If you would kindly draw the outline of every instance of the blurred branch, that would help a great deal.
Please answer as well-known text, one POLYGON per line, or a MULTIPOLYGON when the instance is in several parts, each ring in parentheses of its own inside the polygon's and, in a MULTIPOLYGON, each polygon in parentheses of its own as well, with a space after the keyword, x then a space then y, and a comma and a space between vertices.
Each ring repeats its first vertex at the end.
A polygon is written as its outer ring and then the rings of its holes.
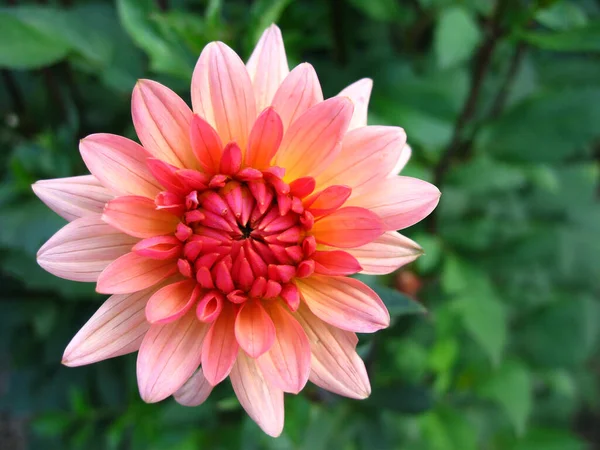
POLYGON ((5 85, 11 99, 12 106, 16 114, 20 116, 24 114, 25 110, 25 103, 23 97, 15 80, 12 74, 9 70, 4 69, 0 71, 5 85))
POLYGON ((503 110, 519 67, 526 53, 526 44, 522 41, 520 41, 516 48, 511 59, 507 75, 499 90, 490 110, 490 118, 496 118, 503 110))

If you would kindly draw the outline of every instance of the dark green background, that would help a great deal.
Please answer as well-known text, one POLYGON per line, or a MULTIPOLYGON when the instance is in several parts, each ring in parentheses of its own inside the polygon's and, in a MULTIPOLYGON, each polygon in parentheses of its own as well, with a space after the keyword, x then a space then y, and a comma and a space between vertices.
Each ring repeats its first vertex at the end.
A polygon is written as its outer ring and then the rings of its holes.
POLYGON ((599 448, 600 398, 600 210, 598 203, 600 140, 600 9, 598 1, 389 0, 223 1, 214 0, 12 1, 0 10, 0 449, 15 449, 233 449, 568 450, 599 448), (137 78, 147 77, 166 83, 188 100, 192 69, 199 52, 209 40, 224 40, 246 59, 263 29, 274 21, 282 28, 291 66, 307 60, 316 67, 326 96, 331 96, 356 79, 367 76, 375 80, 369 123, 399 125, 406 129, 414 153, 405 173, 435 182, 444 193, 435 215, 405 233, 423 245, 427 254, 407 268, 423 286, 415 295, 429 311, 418 315, 394 288, 412 291, 406 275, 365 279, 379 290, 395 317, 392 328, 361 339, 360 352, 366 358, 374 394, 366 401, 346 400, 308 386, 302 395, 286 397, 286 428, 277 441, 263 435, 241 410, 227 381, 217 388, 205 406, 184 409, 171 400, 148 406, 138 398, 134 355, 81 368, 63 368, 59 362, 65 345, 103 300, 91 286, 64 281, 43 272, 35 263, 36 249, 65 223, 33 196, 29 185, 38 179, 71 176, 86 172, 77 150, 79 139, 92 132, 111 132, 134 137, 129 108, 131 90, 137 78))

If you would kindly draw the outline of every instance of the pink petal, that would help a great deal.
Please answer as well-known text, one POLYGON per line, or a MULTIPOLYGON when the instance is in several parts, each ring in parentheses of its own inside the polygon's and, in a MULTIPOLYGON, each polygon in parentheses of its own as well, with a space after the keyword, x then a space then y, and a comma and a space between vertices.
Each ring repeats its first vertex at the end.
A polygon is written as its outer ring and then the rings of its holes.
POLYGON ((276 91, 289 72, 287 60, 283 41, 280 29, 274 24, 264 31, 249 59, 246 65, 252 83, 258 112, 270 105, 276 91))
POLYGON ((327 324, 313 314, 305 305, 301 305, 297 313, 296 317, 305 330, 310 343, 312 356, 310 380, 322 388, 346 397, 364 399, 370 395, 371 389, 368 376, 363 362, 355 350, 357 342, 356 334, 342 330, 327 324))
POLYGON ((273 437, 278 437, 281 433, 283 429, 284 419, 284 410, 283 391, 271 385, 265 378, 254 360, 241 351, 231 372, 230 377, 234 391, 241 405, 248 414, 258 425, 264 432, 273 437))
POLYGON ((266 380, 271 384, 285 392, 297 394, 303 389, 309 378, 311 354, 309 341, 302 327, 294 317, 278 302, 268 302, 267 307, 276 328, 276 339, 271 349, 256 360, 266 380))
POLYGON ((337 97, 347 97, 351 99, 354 105, 354 113, 348 129, 351 130, 359 127, 363 127, 367 125, 368 106, 373 84, 373 80, 366 78, 364 78, 348 86, 339 93, 337 97))
POLYGON ((197 320, 194 313, 190 312, 178 320, 167 324, 158 324, 152 325, 143 340, 138 354, 137 365, 137 378, 141 397, 145 402, 152 403, 160 401, 171 395, 184 385, 200 365, 202 345, 207 331, 207 326, 197 320))
POLYGON ((356 258, 349 253, 344 251, 335 250, 333 251, 316 251, 311 257, 315 262, 315 272, 319 274, 328 275, 341 276, 354 274, 359 272, 363 269, 356 258))
POLYGON ((378 237, 385 231, 383 222, 376 214, 364 208, 352 207, 344 207, 316 221, 312 229, 317 242, 328 245, 341 248, 351 248, 360 246, 372 241, 378 237))
POLYGON ((368 333, 389 327, 390 318, 387 309, 377 294, 365 284, 356 279, 345 277, 314 275, 306 279, 297 279, 296 282, 302 298, 313 313, 322 320, 336 327, 349 331, 368 333))
POLYGON ((317 217, 329 214, 341 207, 350 196, 352 191, 348 186, 334 185, 312 195, 304 201, 304 207, 315 217, 317 217))
POLYGON ((386 230, 396 230, 406 228, 420 221, 429 215, 437 206, 441 194, 438 188, 428 182, 414 178, 401 176, 397 176, 384 179, 377 183, 369 186, 369 190, 349 199, 347 204, 366 208, 375 213, 384 221, 386 230))
POLYGON ((235 323, 235 334, 237 341, 242 349, 252 357, 256 358, 269 350, 275 340, 275 326, 272 320, 263 307, 260 301, 249 300, 243 304, 237 315, 235 323))
POLYGON ((285 78, 277 90, 273 98, 272 105, 275 109, 281 118, 284 130, 288 129, 292 123, 311 107, 323 101, 323 96, 317 75, 312 65, 306 63, 302 63, 293 69, 285 78))
POLYGON ((71 367, 84 365, 133 352, 139 349, 142 339, 150 326, 145 319, 144 308, 148 299, 158 287, 153 287, 136 293, 121 295, 114 295, 108 298, 98 310, 78 332, 68 345, 64 353, 62 363, 71 367))
POLYGON ((105 186, 118 195, 138 195, 153 198, 162 190, 146 166, 146 159, 149 155, 143 147, 127 138, 110 134, 93 134, 80 141, 80 153, 86 165, 92 174, 105 186))
POLYGON ((186 382, 186 383, 173 394, 176 401, 181 405, 191 407, 198 406, 206 400, 214 388, 206 379, 201 368, 199 368, 186 382))
POLYGON ((98 293, 115 294, 122 294, 134 292, 147 288, 156 284, 177 272, 177 267, 174 260, 155 260, 146 258, 135 253, 128 253, 111 263, 99 276, 96 289, 98 293))
POLYGON ((105 204, 114 197, 113 193, 101 185, 99 181, 92 175, 81 176, 57 179, 41 180, 32 185, 33 191, 47 206, 66 220, 71 221, 78 218, 102 213, 105 204))
POLYGON ((71 280, 85 282, 95 282, 100 274, 111 262, 130 251, 138 240, 119 231, 102 221, 100 216, 90 216, 76 219, 61 229, 44 244, 37 253, 37 263, 47 271, 59 277, 71 280))
POLYGON ((387 176, 401 156, 403 147, 406 141, 406 135, 403 129, 398 127, 378 126, 369 126, 350 131, 343 138, 341 151, 335 159, 316 179, 317 185, 321 187, 336 185, 347 185, 351 187, 354 195, 362 188, 387 176))
POLYGON ((109 224, 129 235, 141 238, 147 238, 166 234, 170 234, 174 232, 179 221, 177 217, 170 213, 164 210, 157 210, 154 201, 145 197, 135 196, 123 196, 110 201, 106 206, 102 219, 109 224))
POLYGON ((194 114, 191 125, 190 134, 190 138, 193 151, 202 169, 206 172, 211 174, 218 173, 223 147, 220 137, 211 125, 198 115, 194 114))
POLYGON ((185 280, 178 282, 169 284, 156 292, 149 300, 146 306, 146 318, 150 324, 158 323, 162 324, 172 322, 178 319, 187 313, 196 301, 200 292, 200 290, 195 280, 185 280))
POLYGON ((401 235, 395 231, 388 231, 372 242, 356 248, 345 250, 349 253, 356 257, 363 269, 362 273, 378 275, 388 274, 413 261, 423 254, 422 248, 415 242, 401 235))
POLYGON ((257 119, 251 131, 245 158, 246 165, 258 169, 264 169, 268 168, 281 143, 283 135, 283 125, 279 116, 272 107, 264 110, 257 119))
POLYGON ((143 146, 152 156, 181 168, 195 168, 197 164, 193 154, 189 140, 189 131, 192 114, 191 110, 177 94, 162 84, 149 80, 139 80, 133 90, 132 103, 132 117, 137 134, 143 146))
POLYGON ((275 158, 275 164, 286 169, 285 180, 292 180, 308 175, 313 176, 324 170, 340 151, 342 138, 347 129, 353 110, 353 104, 346 98, 331 98, 312 107, 303 113, 290 127, 285 134, 279 150, 275 158))
POLYGON ((235 336, 234 327, 236 315, 234 308, 228 301, 223 306, 222 310, 218 317, 212 324, 204 342, 202 352, 202 365, 205 377, 211 385, 215 386, 228 376, 231 369, 235 362, 239 346, 235 336))
POLYGON ((391 177, 392 176, 398 175, 404 168, 408 162, 412 154, 412 148, 406 143, 403 148, 399 158, 394 167, 390 173, 391 177))
POLYGON ((212 42, 205 47, 196 66, 192 80, 192 100, 194 111, 210 124, 215 127, 224 143, 235 142, 244 150, 250 131, 256 117, 256 106, 250 78, 243 62, 234 51, 222 42, 212 42))

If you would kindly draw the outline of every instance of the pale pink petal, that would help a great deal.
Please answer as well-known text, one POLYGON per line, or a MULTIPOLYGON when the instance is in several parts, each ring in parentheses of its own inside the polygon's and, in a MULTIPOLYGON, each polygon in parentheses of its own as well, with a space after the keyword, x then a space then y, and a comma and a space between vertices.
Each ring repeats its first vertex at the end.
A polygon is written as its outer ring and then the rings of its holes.
POLYGON ((106 187, 118 195, 138 195, 153 198, 162 190, 146 166, 146 159, 149 155, 143 147, 131 140, 120 136, 109 134, 93 134, 80 141, 80 153, 86 165, 92 174, 106 187))
POLYGON ((373 80, 366 78, 364 78, 348 86, 337 95, 340 97, 347 97, 351 99, 354 104, 354 113, 348 129, 351 130, 359 127, 363 127, 367 125, 367 120, 368 106, 373 84, 373 80))
POLYGON ((282 433, 284 422, 284 410, 283 391, 268 383, 254 359, 240 351, 230 375, 231 382, 235 393, 242 407, 264 432, 273 437, 277 437, 282 433))
POLYGON ((100 293, 113 294, 122 294, 134 292, 147 288, 156 284, 177 272, 177 266, 174 260, 157 260, 151 259, 132 253, 128 253, 114 261, 104 269, 98 278, 96 290, 100 293))
POLYGON ((199 296, 200 290, 195 280, 188 279, 178 282, 169 284, 156 292, 149 300, 146 306, 146 317, 149 323, 153 324, 158 323, 162 324, 171 322, 180 318, 189 311, 199 296))
POLYGON ((316 251, 311 257, 315 263, 315 273, 326 275, 341 276, 350 275, 360 272, 362 268, 357 259, 348 252, 344 251, 335 250, 331 251, 316 251))
POLYGON ((283 137, 283 125, 279 116, 271 106, 265 110, 260 114, 252 128, 245 157, 245 161, 246 165, 257 169, 264 169, 268 168, 272 159, 276 153, 279 147, 283 137))
POLYGON ((223 306, 222 310, 218 317, 212 324, 205 340, 202 351, 202 366, 204 375, 211 385, 215 386, 228 376, 231 369, 235 362, 239 347, 235 336, 234 327, 236 315, 232 303, 226 302, 223 306))
POLYGON ((313 275, 306 279, 297 279, 296 282, 302 298, 313 313, 322 320, 336 327, 349 331, 368 333, 389 327, 390 318, 386 307, 377 294, 363 282, 353 278, 332 276, 313 275))
POLYGON ((102 219, 109 224, 129 235, 141 238, 148 238, 160 235, 169 234, 174 232, 179 221, 177 217, 165 210, 157 210, 154 201, 146 197, 136 196, 125 196, 118 197, 107 203, 102 219))
POLYGON ((252 126, 257 115, 252 84, 244 63, 234 51, 222 42, 212 42, 205 47, 196 66, 192 80, 192 101, 195 113, 215 127, 224 143, 235 142, 244 150, 252 126))
POLYGON ((401 267, 413 261, 423 254, 423 250, 417 243, 395 231, 388 231, 372 242, 356 248, 345 250, 357 259, 363 269, 362 273, 368 274, 379 275, 389 274, 401 267))
POLYGON ((85 175, 73 177, 45 180, 41 180, 32 185, 33 191, 47 206, 66 220, 71 221, 78 218, 102 213, 105 204, 114 197, 113 193, 102 185, 93 175, 85 175))
POLYGON ((385 230, 382 220, 374 213, 364 208, 352 207, 344 207, 316 221, 313 227, 312 232, 318 242, 323 244, 341 248, 351 248, 360 246, 372 241, 381 235, 385 230))
POLYGON ((178 320, 167 324, 159 324, 151 325, 143 340, 138 354, 137 365, 137 379, 141 397, 145 402, 152 403, 160 401, 171 395, 184 385, 200 365, 202 345, 207 331, 207 326, 196 319, 194 312, 191 311, 178 320))
POLYGON ((312 65, 306 63, 302 63, 293 69, 285 78, 277 90, 273 98, 272 105, 275 109, 281 118, 284 130, 288 129, 292 123, 311 107, 323 101, 323 96, 317 75, 312 65))
POLYGON ((262 111, 265 108, 270 105, 276 91, 289 72, 287 60, 283 41, 280 29, 274 24, 264 31, 249 59, 246 65, 250 78, 251 78, 258 111, 262 111))
POLYGON ((428 182, 414 178, 402 176, 396 176, 383 179, 369 186, 369 190, 355 196, 351 196, 346 204, 369 209, 378 215, 384 222, 386 231, 406 228, 420 221, 429 215, 438 204, 441 194, 438 188, 428 182))
POLYGON ((197 163, 190 146, 189 135, 190 124, 192 117, 192 112, 183 100, 174 92, 162 84, 149 80, 139 80, 134 88, 132 98, 132 118, 138 136, 143 146, 152 156, 181 168, 197 168, 197 163))
POLYGON ((235 323, 235 333, 236 339, 242 349, 252 357, 256 358, 268 351, 275 340, 275 326, 271 318, 262 305, 260 301, 249 300, 242 305, 237 315, 235 323))
POLYGON ((180 404, 184 406, 193 407, 198 406, 206 400, 214 388, 206 379, 201 368, 199 368, 186 382, 186 383, 173 394, 175 400, 180 404))
POLYGON ((398 175, 404 168, 410 159, 412 154, 412 149, 407 143, 403 148, 399 158, 395 165, 390 173, 391 177, 392 176, 398 175))
POLYGON ((144 311, 145 305, 149 297, 159 288, 153 287, 135 293, 122 295, 114 295, 108 298, 98 310, 78 332, 68 345, 64 353, 62 363, 71 367, 84 365, 133 352, 138 350, 142 340, 150 325, 146 321, 144 311))
POLYGON ((37 263, 47 271, 61 278, 83 282, 95 282, 102 271, 112 262, 123 255, 129 253, 138 240, 119 231, 101 220, 100 215, 79 218, 68 224, 51 237, 39 250, 37 254, 37 263))
POLYGON ((312 107, 303 113, 290 127, 285 133, 283 140, 275 158, 275 164, 286 169, 285 179, 291 181, 307 175, 314 176, 323 171, 335 158, 340 151, 342 138, 347 129, 353 110, 352 103, 346 98, 331 98, 312 107))
POLYGON ((317 186, 321 189, 326 186, 337 185, 347 185, 352 187, 354 196, 362 187, 366 188, 370 183, 375 182, 388 175, 400 157, 406 141, 406 134, 402 128, 385 126, 369 126, 356 129, 349 132, 343 138, 341 151, 332 163, 316 178, 317 186))
POLYGON ((355 350, 358 339, 354 333, 342 330, 327 324, 313 314, 305 305, 301 305, 295 316, 304 328, 310 343, 312 356, 311 361, 311 373, 309 379, 320 387, 340 395, 352 398, 363 399, 370 395, 371 389, 368 376, 363 362, 355 350))
POLYGON ((286 392, 297 394, 303 389, 308 379, 310 372, 311 349, 308 339, 302 327, 280 302, 268 302, 266 306, 276 328, 276 339, 271 349, 256 360, 265 378, 269 383, 286 392))

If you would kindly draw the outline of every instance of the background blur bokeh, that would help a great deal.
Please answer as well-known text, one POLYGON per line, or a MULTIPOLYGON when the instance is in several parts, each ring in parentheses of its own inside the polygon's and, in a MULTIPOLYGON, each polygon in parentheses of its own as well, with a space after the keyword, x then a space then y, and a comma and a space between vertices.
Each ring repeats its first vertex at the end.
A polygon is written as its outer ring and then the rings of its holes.
POLYGON ((132 450, 244 449, 569 450, 600 448, 600 209, 598 205, 600 142, 600 9, 598 1, 510 0, 252 0, 138 0, 42 1, 6 0, 0 12, 0 442, 1 450, 41 449, 132 450), (436 214, 405 233, 425 247, 426 255, 399 273, 378 279, 362 277, 384 297, 394 317, 393 326, 373 336, 362 336, 360 349, 372 378, 373 395, 366 401, 347 400, 309 386, 300 396, 286 396, 286 428, 277 441, 265 436, 241 410, 227 381, 199 408, 185 408, 170 400, 148 406, 139 399, 135 381, 135 354, 72 370, 60 365, 62 351, 72 336, 102 302, 93 286, 60 280, 42 271, 35 262, 36 249, 65 222, 34 197, 29 186, 38 179, 85 174, 77 140, 92 132, 111 132, 134 137, 129 108, 131 90, 137 78, 149 77, 167 84, 188 100, 191 72, 201 48, 210 40, 224 40, 246 58, 263 29, 274 21, 282 28, 291 66, 307 60, 316 67, 326 96, 331 96, 356 79, 367 76, 375 80, 369 123, 399 125, 406 129, 414 153, 405 173, 435 182, 444 192, 436 214), (429 310, 426 314, 400 294, 415 298, 429 310))

